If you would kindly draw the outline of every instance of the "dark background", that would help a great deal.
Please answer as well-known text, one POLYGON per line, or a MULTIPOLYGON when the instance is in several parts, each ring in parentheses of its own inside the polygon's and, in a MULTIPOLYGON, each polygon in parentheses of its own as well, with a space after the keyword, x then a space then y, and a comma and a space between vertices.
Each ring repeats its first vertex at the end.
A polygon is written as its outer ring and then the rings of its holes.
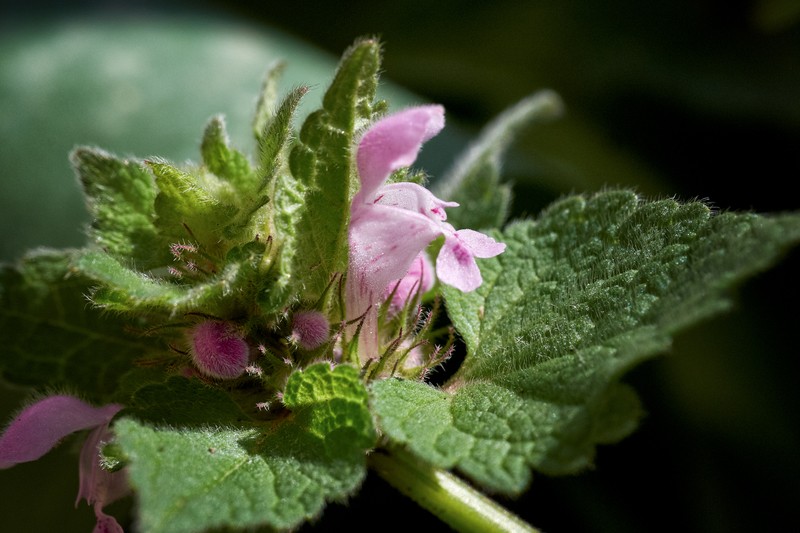
MULTIPOLYGON (((449 131, 426 148, 422 166, 439 176, 451 155, 492 116, 538 88, 551 87, 564 98, 568 110, 562 120, 532 129, 519 140, 506 165, 506 176, 517 184, 516 214, 532 215, 559 195, 624 184, 652 197, 703 198, 718 208, 764 212, 798 209, 798 200, 791 192, 799 175, 800 105, 800 7, 792 0, 635 2, 621 1, 460 2, 444 0, 437 2, 132 2, 73 2, 68 10, 32 3, 4 7, 0 15, 0 60, 53 38, 56 29, 80 20, 111 28, 123 19, 163 32, 184 31, 188 26, 253 35, 290 35, 337 57, 358 35, 378 35, 385 44, 385 78, 427 99, 446 105, 449 131)), ((599 448, 595 469, 571 478, 536 477, 528 493, 507 505, 545 531, 746 531, 771 529, 783 519, 794 523, 800 495, 799 364, 796 343, 799 256, 796 251, 776 268, 742 286, 734 312, 700 325, 678 337, 670 353, 633 371, 626 379, 639 390, 648 413, 639 431, 618 445, 599 448)), ((34 245, 80 245, 79 223, 86 221, 65 157, 70 145, 93 141, 111 149, 142 156, 158 153, 180 160, 194 155, 204 118, 225 109, 225 83, 240 88, 243 81, 210 71, 208 84, 193 84, 183 98, 187 109, 198 108, 199 119, 187 118, 181 145, 167 145, 163 122, 119 122, 116 137, 105 137, 88 116, 73 120, 81 126, 72 139, 69 127, 49 127, 70 113, 70 101, 51 104, 44 119, 27 107, 10 104, 12 71, 0 71, 0 110, 0 161, 6 168, 0 182, 0 219, 4 226, 3 259, 9 260, 34 245), (25 173, 46 152, 55 152, 55 169, 33 190, 35 177, 25 173), (23 116, 41 141, 15 145, 28 134, 7 126, 23 116)), ((85 530, 92 526, 89 510, 68 511, 77 482, 68 446, 40 462, 0 473, 0 518, 22 518, 25 531, 85 530)), ((417 527, 432 520, 372 476, 348 507, 332 505, 316 527, 375 527, 374 510, 400 527, 417 527)), ((200 38, 193 35, 175 55, 202 69, 205 59, 190 46, 200 38)), ((248 80, 255 95, 262 66, 248 80)), ((313 80, 322 86, 330 76, 330 66, 313 80)), ((181 84, 165 73, 160 85, 181 84)), ((10 411, 19 394, 8 399, 10 411)), ((174 53, 166 43, 163 56, 174 53)))

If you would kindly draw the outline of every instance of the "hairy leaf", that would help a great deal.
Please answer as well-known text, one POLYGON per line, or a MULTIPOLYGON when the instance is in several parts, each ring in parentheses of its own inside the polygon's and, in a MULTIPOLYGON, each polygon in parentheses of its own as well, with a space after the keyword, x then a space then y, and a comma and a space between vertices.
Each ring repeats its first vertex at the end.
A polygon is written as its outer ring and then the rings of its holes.
POLYGON ((75 262, 76 269, 102 284, 91 292, 91 301, 103 309, 120 312, 156 311, 171 317, 188 312, 199 311, 221 317, 232 315, 249 306, 249 298, 263 290, 264 280, 260 274, 259 268, 266 247, 263 243, 252 242, 233 249, 228 253, 222 271, 208 275, 205 279, 193 284, 182 284, 149 276, 126 267, 105 253, 91 250, 82 253, 75 262))
POLYGON ((74 389, 89 400, 100 402, 109 400, 113 396, 121 375, 129 368, 132 361, 159 347, 149 339, 128 332, 129 324, 117 316, 104 314, 88 305, 85 295, 92 282, 69 268, 73 252, 38 251, 24 258, 16 269, 6 265, 0 272, 0 368, 5 379, 16 384, 41 387, 74 389))
POLYGON ((244 154, 232 148, 227 134, 224 120, 222 116, 218 115, 211 118, 205 129, 201 145, 202 160, 207 169, 216 176, 230 183, 240 196, 239 200, 249 199, 257 189, 258 180, 244 154))
POLYGON ((299 141, 290 155, 290 167, 293 175, 305 188, 304 204, 296 227, 297 234, 304 236, 298 241, 293 271, 299 273, 297 287, 309 299, 316 299, 328 284, 334 272, 345 272, 347 256, 347 228, 351 195, 357 183, 352 157, 352 150, 357 133, 372 120, 379 107, 374 102, 381 56, 379 44, 373 40, 363 40, 352 46, 345 54, 330 87, 323 98, 323 108, 310 114, 302 126, 299 141))
POLYGON ((210 174, 202 174, 195 169, 182 170, 162 160, 155 159, 147 162, 155 177, 159 192, 155 200, 156 223, 162 234, 173 242, 189 242, 203 247, 205 253, 217 256, 225 252, 220 247, 220 235, 229 239, 235 236, 230 231, 231 222, 236 219, 239 212, 235 200, 235 192, 232 186, 210 174))
POLYGON ((151 268, 167 264, 170 260, 167 243, 158 233, 154 224, 154 202, 157 193, 153 177, 139 161, 123 160, 97 148, 81 147, 74 150, 70 157, 71 162, 84 191, 92 221, 89 236, 92 241, 119 260, 137 265, 141 268, 151 268))
POLYGON ((262 83, 261 91, 258 98, 252 124, 255 140, 260 143, 264 134, 267 124, 272 120, 274 111, 273 107, 278 100, 278 83, 286 67, 286 63, 282 61, 276 61, 269 67, 262 83))
POLYGON ((273 200, 269 210, 268 232, 274 248, 266 268, 266 275, 270 281, 269 290, 258 300, 265 312, 272 313, 286 306, 293 295, 288 291, 292 277, 292 269, 298 244, 298 238, 296 225, 304 206, 304 189, 297 179, 289 172, 286 163, 286 154, 292 140, 292 117, 301 99, 308 90, 304 86, 296 89, 285 98, 272 119, 265 123, 263 133, 259 138, 261 186, 267 190, 273 200))
POLYGON ((138 420, 152 423, 184 427, 199 427, 211 425, 228 425, 251 421, 250 417, 234 402, 228 394, 220 389, 205 385, 200 380, 174 376, 164 382, 147 384, 138 389, 128 401, 129 413, 134 415, 138 420))
POLYGON ((293 374, 287 384, 284 402, 291 413, 272 422, 233 424, 227 415, 215 423, 211 417, 205 427, 193 423, 186 427, 153 428, 131 419, 120 420, 114 428, 120 444, 130 462, 130 480, 139 493, 141 530, 145 532, 190 532, 222 527, 247 528, 262 525, 283 529, 292 527, 319 514, 327 501, 344 499, 360 485, 366 470, 364 451, 374 444, 375 434, 367 404, 367 393, 355 368, 340 365, 332 370, 328 364, 319 364, 293 374))
POLYGON ((531 468, 551 474, 572 473, 591 464, 596 444, 617 441, 635 428, 641 409, 635 394, 618 380, 625 371, 669 346, 671 334, 730 306, 726 290, 752 273, 768 267, 786 247, 800 240, 800 215, 787 215, 768 218, 750 214, 712 214, 703 203, 680 204, 669 199, 646 204, 633 193, 620 191, 568 198, 549 207, 537 221, 517 222, 495 236, 507 244, 507 250, 496 258, 481 262, 484 284, 471 294, 445 288, 448 312, 467 345, 467 359, 443 392, 427 390, 425 385, 391 379, 373 386, 374 404, 382 428, 392 440, 404 444, 421 457, 444 468, 454 466, 493 490, 518 494, 529 481, 531 468))
POLYGON ((292 118, 302 98, 308 91, 308 87, 300 87, 293 90, 283 101, 273 117, 265 126, 264 132, 259 138, 259 154, 261 181, 259 191, 263 190, 274 178, 277 173, 282 169, 284 161, 283 153, 288 145, 292 135, 292 118))

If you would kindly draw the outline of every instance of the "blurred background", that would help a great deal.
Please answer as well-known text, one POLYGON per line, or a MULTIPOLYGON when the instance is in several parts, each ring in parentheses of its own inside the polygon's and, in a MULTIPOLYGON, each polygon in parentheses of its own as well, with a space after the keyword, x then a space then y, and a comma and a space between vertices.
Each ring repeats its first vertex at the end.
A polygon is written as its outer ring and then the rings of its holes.
MULTIPOLYGON (((385 45, 383 93, 396 108, 429 100, 444 104, 449 114, 446 132, 427 145, 419 164, 435 178, 489 119, 524 96, 546 86, 560 92, 568 110, 560 120, 531 128, 516 144, 505 165, 505 176, 516 184, 515 215, 532 216, 559 195, 618 186, 633 187, 648 197, 701 198, 718 208, 762 212, 796 210, 800 203, 791 192, 800 173, 800 0, 638 2, 631 0, 372 2, 145 2, 73 1, 66 7, 34 2, 0 4, 0 260, 12 261, 32 246, 81 246, 87 217, 66 155, 77 144, 93 144, 124 156, 160 155, 178 162, 197 158, 202 127, 212 114, 225 113, 234 143, 247 151, 252 147, 249 122, 263 73, 275 59, 288 60, 283 89, 302 83, 313 86, 304 113, 315 104, 331 78, 337 56, 359 35, 379 36, 385 45)), ((743 285, 732 313, 697 326, 676 338, 672 352, 635 370, 626 379, 639 390, 648 413, 639 431, 618 445, 599 448, 595 469, 570 478, 536 477, 528 493, 506 505, 548 532, 725 531, 763 530, 795 517, 800 495, 800 368, 796 344, 799 253, 793 252, 776 268, 743 285)), ((0 517, 7 531, 89 531, 94 520, 88 507, 71 510, 77 487, 77 457, 69 443, 39 462, 0 472, 0 517)), ((348 506, 333 505, 310 530, 344 525, 359 529, 376 526, 369 514, 384 508, 397 526, 412 527, 432 520, 372 476, 348 506)), ((8 389, 0 402, 5 419, 27 392, 8 389)), ((110 509, 124 515, 131 502, 121 502, 110 509)))

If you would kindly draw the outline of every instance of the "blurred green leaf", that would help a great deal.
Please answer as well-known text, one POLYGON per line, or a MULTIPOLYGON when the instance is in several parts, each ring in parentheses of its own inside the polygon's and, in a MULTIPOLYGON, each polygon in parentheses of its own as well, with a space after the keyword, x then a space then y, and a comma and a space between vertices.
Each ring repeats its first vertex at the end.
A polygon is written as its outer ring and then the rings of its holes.
POLYGON ((82 396, 94 402, 109 401, 116 390, 120 377, 132 364, 135 359, 161 348, 150 339, 127 332, 131 325, 118 315, 107 315, 87 304, 86 294, 93 282, 69 267, 75 252, 40 250, 25 257, 17 267, 5 266, 0 271, 0 344, 2 348, 0 364, 4 378, 12 383, 43 388, 63 388, 79 391, 82 396))
POLYGON ((560 99, 554 92, 542 91, 526 98, 503 113, 485 127, 480 137, 456 161, 454 166, 436 185, 433 193, 445 200, 458 202, 461 209, 453 209, 449 215, 449 222, 458 228, 500 228, 508 216, 512 195, 511 184, 501 183, 500 174, 501 159, 510 144, 522 128, 532 122, 548 119, 560 114, 562 105, 560 99))

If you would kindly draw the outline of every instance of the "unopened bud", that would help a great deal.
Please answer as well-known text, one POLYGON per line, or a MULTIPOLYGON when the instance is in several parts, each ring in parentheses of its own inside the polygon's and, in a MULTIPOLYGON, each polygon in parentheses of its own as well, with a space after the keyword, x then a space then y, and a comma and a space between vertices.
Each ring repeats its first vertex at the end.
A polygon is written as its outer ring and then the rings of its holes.
POLYGON ((319 347, 328 340, 330 325, 327 317, 318 311, 301 311, 293 314, 292 325, 292 333, 289 339, 296 343, 302 348, 306 350, 312 350, 319 347))
POLYGON ((199 324, 192 329, 190 334, 191 354, 195 364, 202 373, 211 377, 223 379, 233 379, 243 374, 248 365, 249 353, 249 347, 242 337, 232 325, 221 321, 208 320, 199 324))

